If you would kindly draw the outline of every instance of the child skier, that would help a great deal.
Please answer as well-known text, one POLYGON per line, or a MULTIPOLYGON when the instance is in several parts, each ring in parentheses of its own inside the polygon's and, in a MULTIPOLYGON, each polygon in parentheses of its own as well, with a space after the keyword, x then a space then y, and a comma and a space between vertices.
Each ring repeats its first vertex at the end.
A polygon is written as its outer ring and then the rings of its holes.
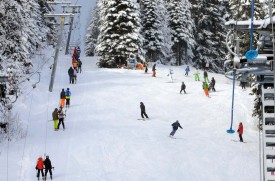
POLYGON ((173 137, 176 132, 179 126, 182 130, 183 129, 178 121, 178 120, 172 124, 172 128, 173 128, 172 132, 170 133, 170 137, 173 137))
POLYGON ((180 95, 183 90, 186 95, 186 90, 185 92, 186 84, 185 86, 184 82, 182 82, 180 93, 180 95))
POLYGON ((68 87, 65 94, 66 96, 66 107, 67 109, 70 105, 70 100, 71 92, 69 88, 68 87))
POLYGON ((36 167, 35 167, 37 171, 37 177, 39 181, 40 175, 40 171, 41 173, 43 181, 44 179, 44 171, 43 173, 44 165, 43 160, 41 156, 40 156, 37 161, 36 167))
POLYGON ((82 71, 82 67, 81 69, 82 65, 82 62, 79 58, 78 63, 78 68, 77 72, 81 73, 82 71))
POLYGON ((243 135, 243 126, 241 121, 239 124, 239 126, 237 132, 238 132, 240 140, 240 142, 243 142, 242 133, 243 135))
POLYGON ((156 64, 154 64, 152 68, 152 76, 155 77, 156 77, 156 64))
POLYGON ((48 171, 50 174, 50 178, 52 181, 52 169, 54 169, 54 167, 52 167, 52 165, 48 155, 47 154, 45 161, 44 159, 45 173, 45 180, 47 179, 47 175, 48 171))
POLYGON ((188 74, 190 70, 189 66, 187 66, 185 70, 185 76, 188 76, 188 74))
POLYGON ((210 82, 209 90, 211 90, 215 92, 216 92, 215 87, 215 80, 213 76, 210 82))
POLYGON ((169 72, 167 76, 169 76, 170 82, 173 82, 173 69, 171 68, 169 68, 169 72))
POLYGON ((195 81, 200 81, 199 74, 200 74, 198 70, 198 68, 196 68, 196 70, 194 74, 195 78, 195 81))
POLYGON ((205 82, 203 82, 202 87, 204 91, 206 96, 209 97, 208 86, 209 85, 205 82))
POLYGON ((77 79, 77 70, 76 69, 73 70, 74 72, 73 76, 74 74, 74 82, 76 85, 77 79))
POLYGON ((57 131, 58 121, 58 110, 56 107, 54 111, 53 110, 52 116, 54 124, 54 130, 57 131))
POLYGON ((145 69, 145 73, 149 72, 148 71, 148 64, 145 60, 144 65, 145 69))
POLYGON ((71 66, 68 71, 69 79, 70 85, 71 83, 74 84, 74 70, 71 66))
POLYGON ((146 115, 145 106, 143 103, 144 102, 140 102, 141 116, 143 120, 144 118, 144 114, 146 118, 149 118, 147 114, 146 115))
POLYGON ((60 107, 64 107, 66 95, 65 96, 65 92, 63 88, 60 94, 60 99, 61 99, 60 103, 60 107))

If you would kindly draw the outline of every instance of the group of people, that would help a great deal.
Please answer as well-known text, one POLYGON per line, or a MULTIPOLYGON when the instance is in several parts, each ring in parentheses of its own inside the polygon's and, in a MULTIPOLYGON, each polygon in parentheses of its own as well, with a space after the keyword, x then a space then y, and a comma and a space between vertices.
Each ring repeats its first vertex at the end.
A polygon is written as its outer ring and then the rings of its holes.
POLYGON ((54 168, 51 163, 51 160, 50 160, 48 155, 47 155, 45 160, 40 156, 37 161, 35 169, 37 170, 37 177, 39 181, 40 177, 40 172, 42 176, 42 180, 46 180, 47 178, 47 174, 49 171, 51 181, 52 179, 52 169, 54 169, 54 168), (44 172, 44 168, 45 170, 45 175, 44 172))
POLYGON ((77 80, 77 73, 81 73, 82 71, 82 61, 80 59, 80 54, 81 52, 80 47, 75 47, 74 52, 72 56, 72 66, 69 68, 68 72, 69 78, 69 83, 72 84, 76 84, 77 80))

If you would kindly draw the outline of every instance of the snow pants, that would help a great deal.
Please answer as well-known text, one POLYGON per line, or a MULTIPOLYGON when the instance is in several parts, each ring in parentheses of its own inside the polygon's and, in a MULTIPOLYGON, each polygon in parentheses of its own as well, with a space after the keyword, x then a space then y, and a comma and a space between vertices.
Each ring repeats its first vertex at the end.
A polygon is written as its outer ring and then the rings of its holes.
POLYGON ((177 129, 173 129, 171 133, 169 134, 172 136, 174 136, 175 132, 176 134, 177 129))
POLYGON ((37 175, 38 179, 40 176, 40 171, 43 178, 44 176, 44 174, 43 169, 38 169, 37 172, 38 170, 37 175))
POLYGON ((186 70, 185 75, 188 76, 188 71, 187 72, 186 70))
POLYGON ((60 118, 59 121, 57 128, 58 130, 62 122, 63 129, 65 129, 64 120, 64 118, 60 118))
POLYGON ((65 98, 64 98, 60 100, 60 107, 64 107, 65 103, 65 98))
POLYGON ((70 98, 66 98, 66 107, 69 107, 70 105, 70 98))
POLYGON ((243 142, 242 134, 239 134, 240 142, 243 142))
POLYGON ((195 81, 200 81, 199 76, 199 74, 194 74, 195 78, 195 81))
POLYGON ((148 116, 145 111, 141 111, 141 117, 144 118, 144 114, 147 119, 148 117, 148 116))
POLYGON ((204 89, 205 95, 209 97, 209 93, 208 89, 204 89))
POLYGON ((70 76, 69 78, 70 82, 70 84, 74 84, 74 76, 70 76))
POLYGON ((58 124, 58 120, 53 120, 54 122, 54 129, 57 129, 58 124))
POLYGON ((47 177, 47 173, 49 172, 51 177, 52 177, 52 169, 47 169, 46 167, 45 172, 45 177, 47 177))
POLYGON ((156 71, 152 71, 152 76, 155 77, 156 77, 156 71))
POLYGON ((204 82, 210 83, 209 82, 208 77, 204 77, 204 82))
POLYGON ((185 89, 181 89, 180 91, 180 95, 183 90, 186 95, 186 93, 185 89))

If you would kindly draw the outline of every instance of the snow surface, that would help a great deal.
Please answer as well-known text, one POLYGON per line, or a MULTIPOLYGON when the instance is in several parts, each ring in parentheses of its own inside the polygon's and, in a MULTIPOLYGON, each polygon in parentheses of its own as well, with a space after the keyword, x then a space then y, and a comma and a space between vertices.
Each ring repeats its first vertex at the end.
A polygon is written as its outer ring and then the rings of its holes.
MULTIPOLYGON (((248 143, 239 143, 231 140, 238 140, 238 135, 225 133, 230 125, 232 83, 222 75, 209 73, 209 78, 216 77, 216 93, 210 93, 211 98, 206 97, 202 89, 202 82, 195 82, 192 74, 193 68, 189 77, 184 76, 185 66, 175 67, 157 65, 157 78, 151 77, 151 66, 147 75, 141 70, 112 69, 96 68, 96 58, 82 57, 83 65, 83 73, 78 75, 78 81, 76 85, 69 84, 67 71, 71 63, 71 56, 64 56, 64 52, 60 52, 53 92, 48 92, 52 60, 46 64, 41 72, 41 81, 34 90, 27 82, 26 88, 14 107, 22 120, 27 130, 27 135, 25 139, 0 143, 0 180, 24 181, 35 180, 36 176, 35 164, 39 156, 49 155, 54 167, 53 176, 55 181, 95 181, 150 181, 154 180, 161 181, 171 180, 176 181, 230 181, 234 180, 259 181, 259 156, 258 131, 255 123, 251 117, 254 97, 248 95, 250 90, 242 91, 240 87, 236 85, 235 98, 235 111, 233 129, 237 129, 238 122, 242 120, 244 127, 244 139, 248 143), (71 106, 67 111, 65 120, 66 130, 54 131, 51 113, 58 106, 60 90, 68 87, 72 90, 71 106), (178 130, 174 139, 167 137, 171 131, 171 125, 176 119, 180 122, 183 128, 178 130), (145 121, 140 120, 140 111, 139 104, 142 100, 145 104, 147 113, 150 119, 145 121), (169 68, 173 68, 174 83, 170 82, 167 76, 169 68), (182 81, 185 81, 187 94, 179 94, 182 81)), ((45 50, 46 58, 53 55, 52 50, 45 50)), ((34 60, 34 70, 40 65, 34 60)), ((31 83, 37 81, 37 77, 32 77, 31 83)), ((41 56, 37 55, 36 60, 42 60, 41 56)))

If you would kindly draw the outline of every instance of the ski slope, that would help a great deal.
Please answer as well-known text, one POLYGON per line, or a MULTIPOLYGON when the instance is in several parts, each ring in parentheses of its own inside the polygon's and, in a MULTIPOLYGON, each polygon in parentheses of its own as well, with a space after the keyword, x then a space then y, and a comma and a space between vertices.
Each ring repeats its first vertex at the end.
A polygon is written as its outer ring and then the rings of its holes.
MULTIPOLYGON (((71 64, 71 57, 60 52, 53 92, 48 92, 51 70, 52 59, 46 63, 41 72, 41 81, 34 90, 27 81, 23 94, 16 103, 14 109, 24 124, 27 134, 24 139, 0 143, 0 180, 23 181, 36 180, 35 164, 39 156, 49 155, 54 167, 53 178, 57 181, 163 181, 171 180, 176 181, 230 181, 234 180, 249 181, 258 181, 260 176, 259 170, 259 151, 258 132, 255 118, 251 117, 254 97, 249 95, 250 90, 242 91, 237 82, 235 93, 235 109, 233 129, 237 129, 238 123, 242 120, 244 127, 244 140, 248 143, 242 143, 231 141, 239 139, 237 134, 227 134, 226 130, 230 127, 232 83, 222 75, 209 73, 209 79, 215 76, 217 93, 210 92, 211 99, 206 97, 202 89, 202 82, 195 82, 192 74, 195 69, 191 67, 189 78, 184 76, 184 66, 178 67, 172 67, 174 71, 174 83, 170 82, 167 76, 170 66, 157 65, 157 78, 151 76, 151 66, 147 75, 141 70, 112 69, 96 68, 96 58, 81 57, 83 64, 83 72, 78 75, 77 84, 69 84, 67 71, 71 64), (54 131, 51 114, 59 102, 60 89, 68 87, 72 90, 71 106, 66 112, 65 124, 66 130, 54 131), (178 130, 175 135, 176 139, 167 137, 172 130, 171 125, 177 119, 184 128, 178 130), (140 110, 139 105, 141 101, 145 103, 147 115, 151 118, 145 121, 140 120, 140 110), (182 81, 185 81, 187 94, 179 94, 182 81)), ((37 55, 33 61, 35 69, 43 63, 38 63, 44 56, 44 61, 54 54, 49 48, 42 57, 37 55)), ((29 82, 37 82, 37 77, 33 76, 29 82)))

